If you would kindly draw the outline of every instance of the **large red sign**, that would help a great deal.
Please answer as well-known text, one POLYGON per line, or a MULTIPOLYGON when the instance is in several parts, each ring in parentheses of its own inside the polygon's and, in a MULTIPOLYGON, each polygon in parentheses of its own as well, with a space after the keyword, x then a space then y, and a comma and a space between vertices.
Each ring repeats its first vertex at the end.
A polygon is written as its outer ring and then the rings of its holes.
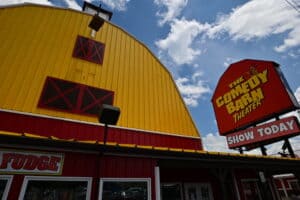
POLYGON ((235 148, 243 146, 246 146, 250 144, 252 145, 255 143, 260 143, 264 141, 273 141, 273 139, 279 140, 283 137, 296 135, 300 133, 300 130, 297 118, 295 117, 289 117, 283 119, 272 122, 255 127, 246 129, 235 133, 226 135, 227 143, 229 148, 235 148))
POLYGON ((289 88, 281 72, 280 72, 278 64, 270 61, 244 60, 230 65, 220 79, 213 95, 212 102, 218 125, 220 135, 225 135, 238 130, 246 128, 251 125, 255 124, 274 117, 278 115, 295 109, 299 107, 298 103, 289 88))
POLYGON ((46 174, 57 175, 61 174, 63 165, 64 158, 63 154, 37 153, 39 152, 26 152, 7 150, 0 150, 0 173, 19 173, 42 174, 46 174))

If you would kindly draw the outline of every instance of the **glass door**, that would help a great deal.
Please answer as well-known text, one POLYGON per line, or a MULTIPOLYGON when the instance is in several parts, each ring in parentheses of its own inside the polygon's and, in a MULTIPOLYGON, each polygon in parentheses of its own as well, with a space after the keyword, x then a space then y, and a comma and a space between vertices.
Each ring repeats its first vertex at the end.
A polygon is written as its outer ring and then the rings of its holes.
POLYGON ((210 184, 206 183, 186 183, 185 185, 184 183, 185 193, 185 200, 213 200, 213 197, 211 188, 210 184))
POLYGON ((243 180, 242 183, 242 187, 244 195, 244 199, 247 200, 261 200, 261 196, 260 194, 257 180, 243 180))

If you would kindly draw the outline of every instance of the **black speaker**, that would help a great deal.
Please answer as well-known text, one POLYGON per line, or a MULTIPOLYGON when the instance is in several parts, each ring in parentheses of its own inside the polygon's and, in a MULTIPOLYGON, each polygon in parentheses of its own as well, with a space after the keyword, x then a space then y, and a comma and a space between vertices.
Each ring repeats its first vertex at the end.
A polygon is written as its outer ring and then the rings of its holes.
POLYGON ((99 122, 104 124, 115 125, 116 125, 120 114, 120 109, 111 105, 106 104, 102 104, 101 108, 100 106, 99 118, 99 122))

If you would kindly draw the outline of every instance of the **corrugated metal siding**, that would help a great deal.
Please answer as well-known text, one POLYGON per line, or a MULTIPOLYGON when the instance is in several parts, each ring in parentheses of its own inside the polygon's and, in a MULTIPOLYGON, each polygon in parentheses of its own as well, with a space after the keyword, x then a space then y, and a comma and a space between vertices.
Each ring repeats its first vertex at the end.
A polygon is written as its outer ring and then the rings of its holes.
POLYGON ((103 178, 151 178, 151 199, 155 200, 155 182, 154 169, 157 163, 157 159, 145 158, 126 157, 116 156, 104 156, 101 158, 100 167, 100 177, 103 178))
MULTIPOLYGON (((148 158, 141 158, 114 156, 100 156, 96 154, 81 153, 77 152, 64 152, 64 162, 63 167, 62 176, 81 177, 92 177, 93 179, 91 199, 98 199, 93 191, 98 190, 99 185, 97 185, 95 181, 101 178, 151 178, 151 187, 152 199, 155 200, 155 189, 154 172, 154 168, 158 162, 154 159, 148 158)), ((19 193, 20 193, 23 181, 25 174, 15 174, 13 179, 12 186, 9 192, 8 200, 18 199, 19 193)))
MULTIPOLYGON (((4 112, 0 112, 0 130, 10 131, 8 132, 27 133, 34 134, 49 137, 47 138, 56 137, 62 139, 90 140, 97 141, 103 141, 104 135, 104 126, 72 122, 70 121, 46 118, 37 116, 29 116, 20 114, 4 112)), ((120 144, 132 144, 156 147, 164 147, 184 149, 193 149, 198 150, 203 149, 201 141, 199 138, 194 138, 182 137, 175 135, 160 134, 142 131, 117 128, 109 127, 108 133, 107 142, 112 142, 120 144)))
POLYGON ((155 200, 155 182, 154 169, 157 164, 157 159, 145 158, 124 157, 116 156, 105 156, 101 159, 100 168, 100 177, 115 178, 151 178, 151 199, 155 200))
POLYGON ((119 126, 191 136, 199 136, 198 132, 186 108, 170 74, 145 46, 121 29, 106 22, 97 34, 95 40, 105 43, 105 52, 103 64, 99 65, 71 57, 77 35, 81 35, 85 37, 90 37, 90 30, 88 26, 91 16, 74 11, 55 8, 27 5, 18 7, 0 8, 1 27, 0 32, 1 39, 0 54, 0 77, 2 81, 0 88, 0 108, 50 115, 86 121, 97 122, 96 118, 43 109, 37 107, 45 79, 49 76, 115 91, 114 105, 120 107, 121 111, 119 126))
POLYGON ((106 156, 102 158, 101 167, 101 177, 116 178, 122 177, 123 178, 148 178, 146 177, 154 178, 154 167, 156 166, 157 162, 155 159, 143 158, 126 157, 114 156, 106 156))

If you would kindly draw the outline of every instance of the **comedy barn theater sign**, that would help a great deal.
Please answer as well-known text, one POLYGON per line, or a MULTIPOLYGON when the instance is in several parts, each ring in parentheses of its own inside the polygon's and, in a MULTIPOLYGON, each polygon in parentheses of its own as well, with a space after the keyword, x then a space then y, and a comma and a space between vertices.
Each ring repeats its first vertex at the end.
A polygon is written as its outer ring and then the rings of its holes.
POLYGON ((279 65, 274 62, 269 61, 251 60, 244 60, 230 65, 221 77, 216 88, 212 98, 212 102, 219 130, 220 135, 226 135, 249 127, 256 124, 278 116, 281 114, 297 109, 299 106, 296 100, 288 86, 279 68, 279 65))

